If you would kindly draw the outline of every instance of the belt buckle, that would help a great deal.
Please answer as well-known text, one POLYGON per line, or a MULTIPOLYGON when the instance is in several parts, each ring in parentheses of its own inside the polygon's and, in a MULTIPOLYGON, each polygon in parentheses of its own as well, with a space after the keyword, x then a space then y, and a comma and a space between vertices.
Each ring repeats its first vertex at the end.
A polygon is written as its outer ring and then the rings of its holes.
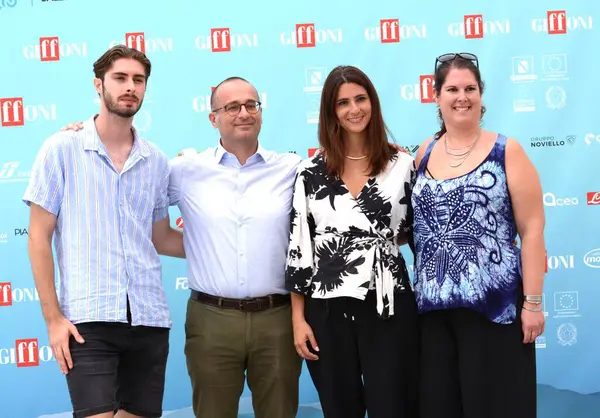
POLYGON ((241 311, 248 312, 248 311, 253 312, 260 311, 261 305, 261 301, 257 298, 253 298, 249 299, 241 299, 239 302, 239 308, 241 311), (252 308, 253 304, 254 302, 256 307, 257 308, 252 308))

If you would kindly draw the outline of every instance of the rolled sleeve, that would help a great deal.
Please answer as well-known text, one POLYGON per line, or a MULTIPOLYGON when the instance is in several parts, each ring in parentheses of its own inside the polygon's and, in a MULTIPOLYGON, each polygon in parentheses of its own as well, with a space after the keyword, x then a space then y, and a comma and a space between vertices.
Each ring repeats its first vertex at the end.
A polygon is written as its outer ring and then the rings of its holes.
POLYGON ((153 222, 158 222, 162 220, 168 216, 169 203, 168 190, 169 184, 170 170, 168 162, 164 156, 165 160, 163 165, 164 167, 160 173, 159 188, 157 194, 155 205, 153 213, 153 222))
POLYGON ((65 182, 64 175, 64 167, 61 156, 60 142, 56 140, 50 139, 46 141, 37 155, 32 169, 28 186, 22 198, 23 202, 29 206, 33 203, 43 208, 54 215, 58 216, 63 199, 65 182))
POLYGON ((168 202, 169 206, 174 206, 179 204, 181 194, 183 178, 182 174, 185 160, 185 156, 180 156, 175 158, 170 161, 170 172, 168 184, 168 202))

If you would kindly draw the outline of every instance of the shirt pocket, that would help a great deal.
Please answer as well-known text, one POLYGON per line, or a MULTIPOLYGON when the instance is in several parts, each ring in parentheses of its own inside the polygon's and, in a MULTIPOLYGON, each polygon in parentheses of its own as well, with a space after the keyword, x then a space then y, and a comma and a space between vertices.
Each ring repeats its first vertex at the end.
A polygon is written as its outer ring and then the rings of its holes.
POLYGON ((152 222, 154 205, 151 195, 148 191, 149 186, 145 186, 144 189, 138 191, 133 195, 129 196, 128 203, 129 214, 135 219, 142 222, 152 222))

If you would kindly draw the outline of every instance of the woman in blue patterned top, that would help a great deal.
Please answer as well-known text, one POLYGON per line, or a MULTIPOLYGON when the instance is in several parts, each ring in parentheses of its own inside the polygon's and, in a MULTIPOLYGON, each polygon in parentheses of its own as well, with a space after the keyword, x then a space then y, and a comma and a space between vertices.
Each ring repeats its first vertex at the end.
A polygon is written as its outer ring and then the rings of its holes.
POLYGON ((541 308, 544 268, 544 216, 541 186, 536 170, 517 141, 481 128, 480 122, 485 111, 482 101, 483 86, 476 55, 464 53, 443 55, 437 58, 434 83, 435 97, 442 123, 441 130, 422 144, 416 157, 417 176, 412 195, 414 213, 415 269, 415 291, 421 320, 420 403, 421 418, 536 418, 536 382, 535 339, 544 331, 544 315, 541 308), (522 248, 514 245, 518 234, 522 248))

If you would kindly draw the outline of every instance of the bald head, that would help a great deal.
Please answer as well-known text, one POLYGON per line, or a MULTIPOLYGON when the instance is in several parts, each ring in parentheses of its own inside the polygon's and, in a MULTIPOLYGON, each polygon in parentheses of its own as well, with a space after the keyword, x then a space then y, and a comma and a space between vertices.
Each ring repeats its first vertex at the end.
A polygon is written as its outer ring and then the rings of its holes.
POLYGON ((220 91, 222 86, 234 83, 233 85, 228 87, 235 87, 235 85, 244 85, 245 88, 247 85, 251 86, 256 94, 255 100, 259 100, 258 96, 258 92, 254 86, 248 81, 241 77, 234 76, 226 79, 221 82, 215 87, 211 93, 210 101, 211 109, 215 109, 222 106, 220 99, 219 91, 220 91))

